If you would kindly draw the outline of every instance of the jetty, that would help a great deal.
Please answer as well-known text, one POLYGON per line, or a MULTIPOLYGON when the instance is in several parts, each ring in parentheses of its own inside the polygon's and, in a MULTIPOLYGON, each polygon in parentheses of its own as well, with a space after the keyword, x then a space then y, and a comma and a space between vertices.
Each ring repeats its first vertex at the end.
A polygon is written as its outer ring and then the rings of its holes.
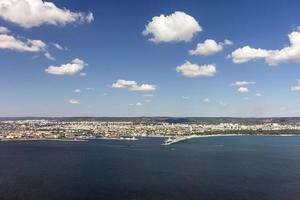
POLYGON ((170 145, 187 140, 195 138, 210 137, 215 137, 232 136, 237 136, 250 135, 248 134, 208 134, 204 135, 194 135, 184 136, 170 137, 164 140, 164 143, 161 145, 170 145))
POLYGON ((189 136, 177 137, 173 138, 169 138, 163 141, 165 142, 161 145, 169 145, 183 141, 194 138, 194 137, 198 137, 195 135, 191 135, 189 136))

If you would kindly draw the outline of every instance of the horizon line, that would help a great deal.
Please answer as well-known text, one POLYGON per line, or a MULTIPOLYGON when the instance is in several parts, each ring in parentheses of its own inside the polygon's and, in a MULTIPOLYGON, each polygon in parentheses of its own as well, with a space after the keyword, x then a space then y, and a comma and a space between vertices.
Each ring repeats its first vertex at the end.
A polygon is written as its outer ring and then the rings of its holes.
POLYGON ((0 120, 2 118, 236 118, 245 119, 249 118, 258 119, 277 118, 300 118, 300 116, 263 116, 259 117, 255 116, 256 117, 250 116, 243 117, 229 116, 10 116, 4 117, 6 116, 0 116, 0 120))

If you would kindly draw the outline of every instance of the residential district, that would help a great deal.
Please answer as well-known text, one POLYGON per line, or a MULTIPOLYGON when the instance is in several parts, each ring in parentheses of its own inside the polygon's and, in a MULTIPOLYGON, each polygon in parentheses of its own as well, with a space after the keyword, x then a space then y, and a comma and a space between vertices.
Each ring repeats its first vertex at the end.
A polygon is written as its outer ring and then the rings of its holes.
POLYGON ((76 120, 72 121, 68 120, 44 119, 21 119, 17 120, 0 120, 0 141, 15 140, 77 140, 79 141, 99 138, 106 139, 118 139, 133 140, 140 137, 151 137, 149 136, 166 137, 180 139, 187 137, 195 136, 237 134, 300 134, 300 123, 296 122, 290 123, 286 122, 258 121, 254 123, 248 123, 236 121, 215 123, 205 122, 178 123, 142 121, 115 121, 83 120, 76 120))

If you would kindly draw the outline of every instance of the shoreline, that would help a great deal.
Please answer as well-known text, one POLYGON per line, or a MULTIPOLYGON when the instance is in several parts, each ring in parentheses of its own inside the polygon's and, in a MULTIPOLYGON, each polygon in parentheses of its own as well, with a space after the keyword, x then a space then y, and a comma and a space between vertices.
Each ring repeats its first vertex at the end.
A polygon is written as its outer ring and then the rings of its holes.
POLYGON ((99 137, 97 138, 97 137, 90 140, 120 140, 131 141, 135 141, 139 140, 139 139, 135 137, 129 138, 121 138, 111 137, 113 138, 105 137, 99 137))
POLYGON ((97 137, 99 138, 83 139, 56 139, 38 138, 34 139, 36 138, 26 139, 25 138, 19 139, 0 139, 0 142, 19 141, 51 141, 70 142, 87 142, 93 140, 120 140, 131 141, 135 141, 139 139, 137 138, 115 138, 101 137, 97 137))
POLYGON ((139 137, 129 138, 118 138, 114 137, 114 138, 105 137, 101 137, 89 139, 53 139, 41 138, 33 139, 35 138, 29 139, 0 139, 0 142, 4 142, 33 141, 50 141, 69 142, 87 142, 93 140, 117 140, 132 141, 136 141, 142 138, 165 138, 164 143, 160 144, 166 146, 174 144, 180 142, 196 138, 200 138, 219 137, 242 136, 272 136, 272 137, 276 136, 281 137, 300 136, 299 134, 207 134, 205 135, 199 135, 179 136, 173 136, 153 135, 143 136, 139 137), (168 141, 165 140, 170 140, 168 141))
POLYGON ((36 139, 0 139, 0 142, 11 142, 18 141, 16 142, 21 141, 19 142, 24 141, 53 141, 68 142, 85 142, 89 140, 77 139, 50 139, 44 138, 40 139, 38 138, 36 139))

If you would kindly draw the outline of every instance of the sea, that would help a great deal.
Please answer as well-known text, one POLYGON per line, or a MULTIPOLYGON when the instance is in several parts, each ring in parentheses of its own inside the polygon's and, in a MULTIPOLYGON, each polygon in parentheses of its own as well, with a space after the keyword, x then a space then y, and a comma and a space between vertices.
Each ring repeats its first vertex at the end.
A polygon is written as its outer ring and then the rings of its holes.
POLYGON ((167 146, 161 145, 165 138, 140 138, 136 141, 114 140, 103 140, 97 139, 83 142, 61 141, 6 141, 0 142, 0 200, 18 199, 35 200, 79 200, 83 199, 92 200, 205 200, 300 200, 300 136, 221 136, 219 137, 195 138, 167 146))

